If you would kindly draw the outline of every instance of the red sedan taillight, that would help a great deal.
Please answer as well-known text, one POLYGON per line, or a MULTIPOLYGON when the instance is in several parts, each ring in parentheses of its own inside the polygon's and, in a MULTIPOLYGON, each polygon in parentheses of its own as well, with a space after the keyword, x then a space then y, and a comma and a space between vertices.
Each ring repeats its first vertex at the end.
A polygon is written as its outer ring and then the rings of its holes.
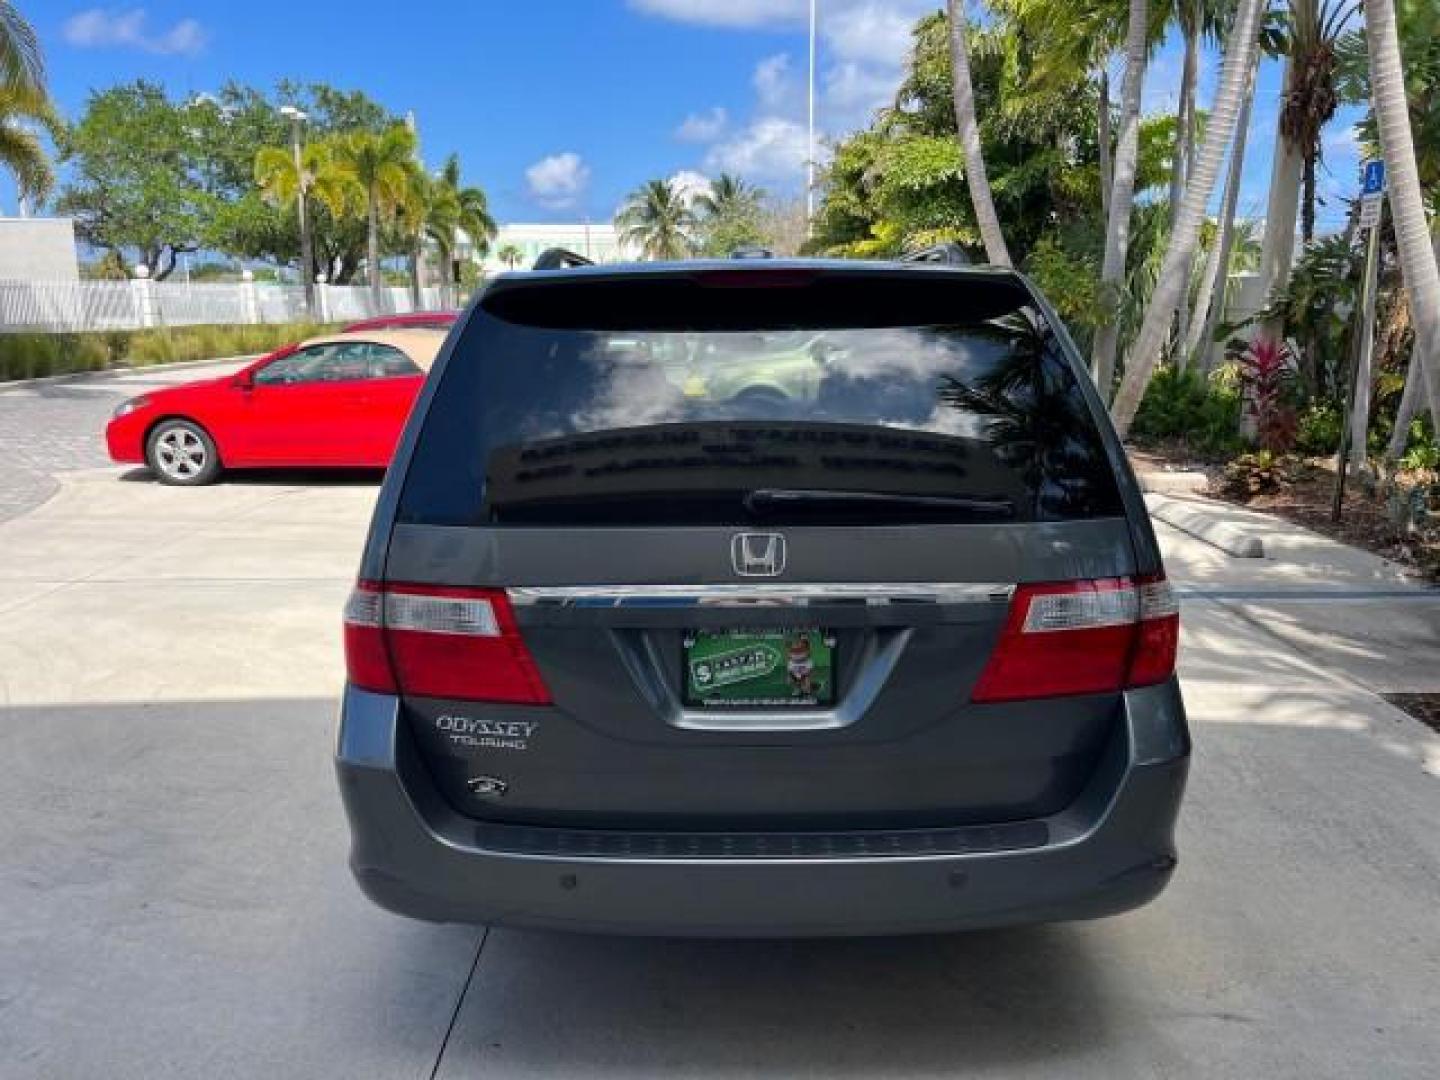
POLYGON ((1179 632, 1178 603, 1164 575, 1136 579, 1120 578, 1022 585, 1016 589, 999 641, 971 696, 975 703, 997 702, 1116 691, 1164 682, 1174 671, 1179 632))
POLYGON ((504 590, 450 588, 408 584, 382 584, 360 581, 345 608, 344 633, 348 680, 357 687, 382 693, 518 704, 549 704, 550 696, 518 629, 504 590))

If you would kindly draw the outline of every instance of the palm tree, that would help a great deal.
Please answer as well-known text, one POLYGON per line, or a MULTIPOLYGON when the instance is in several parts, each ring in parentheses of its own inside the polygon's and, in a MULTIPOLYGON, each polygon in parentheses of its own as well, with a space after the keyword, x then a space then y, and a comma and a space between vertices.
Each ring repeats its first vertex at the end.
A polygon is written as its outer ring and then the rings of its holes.
POLYGON ((506 264, 509 269, 513 270, 523 257, 523 253, 519 247, 514 244, 504 244, 497 252, 497 257, 506 264))
POLYGON ((694 232, 699 220, 677 186, 667 179, 649 181, 631 193, 615 218, 621 242, 639 247, 644 257, 659 260, 681 259, 691 254, 696 248, 694 232))
POLYGON ((55 176, 53 168, 36 134, 29 124, 34 123, 49 129, 53 136, 58 135, 62 123, 47 98, 42 92, 22 86, 0 85, 0 164, 13 175, 21 202, 40 203, 47 198, 54 186, 55 176))
POLYGON ((0 88, 15 91, 27 92, 44 97, 44 62, 36 34, 30 24, 17 10, 12 0, 0 0, 0 88))
POLYGON ((1281 135, 1298 149, 1301 156, 1303 193, 1300 203, 1302 244, 1308 244, 1314 237, 1316 190, 1316 168, 1321 152, 1321 132, 1324 124, 1332 118, 1339 103, 1336 81, 1337 69, 1337 47, 1346 25, 1358 10, 1360 0, 1292 0, 1287 37, 1288 52, 1292 60, 1291 79, 1286 87, 1280 114, 1281 135))
MULTIPOLYGON (((1282 106, 1278 115, 1259 279, 1261 296, 1276 295, 1285 289, 1294 255, 1297 216, 1301 211, 1301 188, 1307 195, 1302 227, 1307 233, 1313 230, 1314 164, 1319 152, 1319 131, 1336 107, 1335 54, 1339 32, 1354 10, 1354 0, 1291 0, 1282 41, 1285 59, 1282 81, 1282 106)), ((1256 344, 1277 341, 1285 328, 1268 321, 1258 324, 1254 338, 1256 344)))
POLYGON ((411 161, 409 178, 404 196, 395 208, 396 223, 410 262, 412 306, 417 310, 422 306, 422 288, 421 271, 426 241, 434 243, 443 263, 448 264, 459 220, 460 206, 456 191, 444 176, 430 177, 417 162, 411 161))
POLYGON ((1121 437, 1127 433, 1162 348, 1174 314, 1188 280, 1200 226, 1215 182, 1232 136, 1259 41, 1259 23, 1265 0, 1241 0, 1227 45, 1221 81, 1191 179, 1178 214, 1161 273, 1110 412, 1121 437))
MULTIPOLYGON (((469 237, 476 255, 484 255, 498 232, 498 226, 489 212, 487 195, 481 188, 463 185, 458 155, 452 153, 441 170, 441 179, 454 193, 457 205, 456 226, 469 237)), ((442 255, 448 264, 451 285, 459 285, 458 270, 454 257, 454 238, 453 233, 448 243, 440 243, 442 255)))
POLYGON ((1119 294, 1125 271, 1138 153, 1141 99, 1149 42, 1149 0, 1130 0, 1125 44, 1126 66, 1122 84, 1120 108, 1120 132, 1112 166, 1113 174, 1100 283, 1102 299, 1107 308, 1106 318, 1096 331, 1092 354, 1092 373, 1102 398, 1108 402, 1113 381, 1119 330, 1119 294))
POLYGON ((359 131, 337 138, 333 150, 335 164, 342 174, 348 176, 364 194, 367 223, 367 253, 370 287, 377 304, 381 295, 380 232, 382 215, 391 213, 407 199, 413 174, 411 168, 416 150, 416 139, 410 128, 403 124, 395 124, 380 134, 359 131))
MULTIPOLYGON (((332 145, 324 140, 307 143, 301 152, 300 169, 297 173, 293 147, 262 147, 256 154, 254 165, 254 178, 263 195, 275 205, 284 206, 295 204, 302 189, 308 202, 311 198, 324 205, 335 218, 340 219, 348 216, 362 205, 363 195, 352 177, 336 165, 332 145)), ((301 266, 302 281, 313 279, 317 266, 301 266)))
POLYGON ((764 196, 763 190, 730 173, 722 173, 711 182, 708 189, 694 197, 693 209, 708 217, 719 218, 737 216, 757 211, 764 196))
POLYGON ((1235 219, 1248 139, 1260 50, 1257 49, 1242 101, 1233 141, 1217 225, 1218 231, 1201 277, 1199 292, 1187 323, 1188 331, 1182 337, 1183 343, 1176 359, 1177 366, 1183 367, 1192 360, 1200 361, 1210 349, 1225 306, 1235 228, 1235 219))
POLYGON ((1411 363, 1420 371, 1416 383, 1424 386, 1432 418, 1440 425, 1440 273, 1426 222, 1423 192, 1420 183, 1410 121, 1393 0, 1364 0, 1373 102, 1390 191, 1389 198, 1402 273, 1409 296, 1415 339, 1411 363))
POLYGON ((963 0, 947 0, 950 48, 953 77, 953 101, 959 137, 965 160, 965 177, 977 223, 989 262, 1008 267, 1012 265, 996 211, 985 167, 975 106, 969 59, 968 36, 969 30, 963 0))

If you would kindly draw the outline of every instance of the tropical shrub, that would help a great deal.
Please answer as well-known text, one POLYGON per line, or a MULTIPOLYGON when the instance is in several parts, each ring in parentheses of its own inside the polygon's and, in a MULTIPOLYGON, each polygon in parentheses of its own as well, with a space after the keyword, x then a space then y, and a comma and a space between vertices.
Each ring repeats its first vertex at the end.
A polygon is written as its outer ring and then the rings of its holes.
POLYGON ((1301 412, 1298 418, 1295 448, 1298 453, 1308 456, 1332 455, 1338 451, 1342 433, 1343 423, 1339 406, 1330 402, 1314 403, 1301 412))
POLYGON ((1248 501, 1260 495, 1273 493, 1303 477, 1306 466, 1293 457, 1276 453, 1270 450, 1261 450, 1254 453, 1244 454, 1227 464, 1220 482, 1225 495, 1240 501, 1248 501))
POLYGON ((1241 397, 1238 389, 1223 378, 1206 378, 1193 369, 1179 371, 1173 367, 1164 367, 1157 371, 1150 383, 1131 429, 1133 436, 1141 443, 1172 439, 1183 441, 1190 450, 1205 456, 1222 456, 1240 449, 1239 424, 1241 409, 1241 397))
POLYGON ((1294 445, 1298 422, 1293 402, 1295 376, 1288 347, 1267 339, 1254 343, 1241 358, 1240 373, 1244 394, 1246 412, 1254 421, 1256 436, 1261 450, 1282 455, 1294 445))

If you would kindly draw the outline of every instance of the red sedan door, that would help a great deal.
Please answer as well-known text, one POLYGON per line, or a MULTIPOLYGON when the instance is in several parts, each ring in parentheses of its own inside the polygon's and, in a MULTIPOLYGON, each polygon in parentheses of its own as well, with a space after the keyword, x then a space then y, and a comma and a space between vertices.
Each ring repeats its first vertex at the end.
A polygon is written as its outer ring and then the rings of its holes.
POLYGON ((387 468, 393 456, 406 420, 424 382, 424 374, 416 363, 398 349, 377 342, 368 346, 370 353, 370 379, 365 389, 363 410, 365 430, 364 464, 387 468))
POLYGON ((367 465, 365 393, 369 383, 369 345, 363 343, 317 344, 282 357, 257 371, 240 409, 224 455, 234 465, 367 465))

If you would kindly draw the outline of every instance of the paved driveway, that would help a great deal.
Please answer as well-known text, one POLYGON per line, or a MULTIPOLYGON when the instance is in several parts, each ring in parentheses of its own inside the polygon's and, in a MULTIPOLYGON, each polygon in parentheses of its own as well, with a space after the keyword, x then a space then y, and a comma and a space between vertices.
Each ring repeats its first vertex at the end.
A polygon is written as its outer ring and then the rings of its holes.
POLYGON ((116 405, 127 397, 185 381, 224 374, 243 366, 239 361, 99 374, 53 381, 22 384, 0 383, 0 522, 12 518, 41 504, 58 490, 57 472, 101 466, 108 463, 102 439, 104 425, 116 405))
POLYGON ((165 489, 118 469, 65 474, 54 498, 0 526, 0 991, 0 1075, 23 1077, 695 1076, 1433 1077, 1440 1054, 1434 990, 1440 983, 1440 739, 1374 696, 1379 689, 1440 689, 1440 606, 1381 562, 1289 530, 1272 539, 1280 559, 1244 565, 1166 529, 1171 572, 1187 590, 1183 671, 1197 741, 1191 791, 1180 828, 1181 867, 1169 892, 1145 910, 1109 921, 937 938, 764 943, 615 940, 414 924, 369 907, 347 878, 345 828, 328 761, 341 671, 337 614, 355 566, 374 485, 269 479, 196 490, 165 489))

